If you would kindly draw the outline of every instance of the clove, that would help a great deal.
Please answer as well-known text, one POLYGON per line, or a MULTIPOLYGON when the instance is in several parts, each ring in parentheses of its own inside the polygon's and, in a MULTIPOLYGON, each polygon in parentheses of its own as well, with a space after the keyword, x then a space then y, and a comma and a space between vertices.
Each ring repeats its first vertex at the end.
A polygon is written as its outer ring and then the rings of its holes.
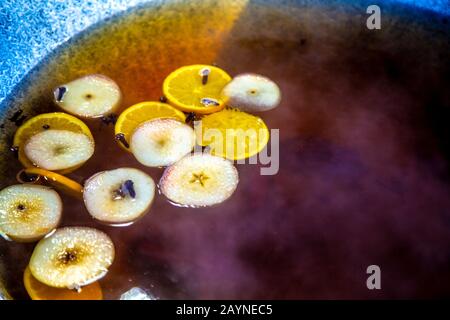
POLYGON ((25 115, 23 115, 23 110, 20 109, 14 113, 8 120, 13 121, 16 126, 20 126, 23 123, 27 116, 25 115))
POLYGON ((211 71, 209 68, 205 68, 201 69, 199 73, 202 78, 202 84, 205 85, 207 84, 208 78, 211 71))
POLYGON ((40 178, 42 176, 35 174, 27 173, 24 168, 21 171, 20 170, 16 176, 16 180, 20 183, 33 183, 37 182, 40 178))
POLYGON ((65 87, 58 87, 55 91, 54 93, 56 101, 59 102, 61 102, 65 93, 67 92, 67 88, 65 87))
POLYGON ((101 120, 103 124, 107 125, 111 124, 115 125, 116 121, 117 123, 118 115, 113 113, 102 117, 101 120))
POLYGON ((120 200, 124 198, 128 195, 132 198, 134 199, 136 196, 136 192, 134 188, 134 184, 132 180, 127 180, 116 190, 114 190, 113 195, 113 199, 116 200, 120 200))
POLYGON ((136 193, 134 188, 134 184, 132 180, 126 180, 123 184, 123 188, 128 195, 134 199, 136 197, 136 193))
POLYGON ((217 100, 210 98, 203 98, 200 100, 201 104, 202 104, 206 107, 211 106, 219 106, 220 104, 217 100))
POLYGON ((120 141, 124 147, 128 149, 130 147, 128 142, 126 141, 125 136, 123 133, 119 133, 115 135, 115 139, 116 141, 120 141))
POLYGON ((17 146, 12 146, 11 145, 10 150, 14 155, 17 159, 18 157, 19 147, 17 146))
POLYGON ((193 122, 196 118, 196 114, 193 112, 189 112, 186 117, 185 122, 185 123, 189 123, 193 122))

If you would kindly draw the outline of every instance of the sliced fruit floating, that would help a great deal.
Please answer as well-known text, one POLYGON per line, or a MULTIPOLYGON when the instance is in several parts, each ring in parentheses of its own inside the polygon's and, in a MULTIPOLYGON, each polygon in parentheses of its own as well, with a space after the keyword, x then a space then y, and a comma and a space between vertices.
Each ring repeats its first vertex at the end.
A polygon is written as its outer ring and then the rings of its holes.
POLYGON ((68 83, 58 86, 54 91, 55 103, 65 111, 77 116, 88 118, 95 118, 104 116, 112 113, 117 110, 120 104, 122 95, 119 86, 111 79, 103 75, 97 74, 93 74, 79 78, 68 83))
POLYGON ((234 77, 224 88, 222 92, 223 96, 227 97, 228 105, 239 109, 243 111, 254 112, 268 111, 278 106, 281 100, 281 92, 277 84, 268 78, 257 74, 244 74, 234 77))
POLYGON ((185 117, 184 113, 169 105, 170 104, 152 101, 148 101, 133 105, 122 112, 118 118, 115 127, 116 138, 123 149, 130 151, 127 145, 129 144, 132 134, 138 126, 147 121, 158 118, 170 118, 185 122, 185 117))
POLYGON ((121 168, 113 170, 105 171, 96 174, 86 181, 83 195, 85 204, 88 211, 95 219, 108 224, 115 225, 126 225, 133 222, 144 215, 149 209, 152 203, 155 193, 155 184, 152 178, 140 170, 131 168, 121 168))
POLYGON ((58 225, 61 219, 62 211, 62 203, 58 194, 53 190, 47 187, 35 185, 23 185, 12 185, 0 191, 0 233, 9 239, 21 242, 28 242, 35 241, 43 237, 55 229, 58 225))
POLYGON ((166 166, 172 164, 180 159, 184 156, 192 151, 195 144, 195 134, 193 129, 186 124, 172 119, 155 119, 144 123, 135 130, 131 138, 130 148, 133 154, 139 162, 146 166, 155 167, 166 166))
POLYGON ((239 110, 234 108, 228 108, 210 115, 204 116, 200 125, 195 128, 197 139, 197 143, 203 146, 209 146, 211 150, 211 154, 233 160, 238 160, 248 158, 260 152, 267 144, 270 136, 268 128, 262 119, 258 117, 239 110))
POLYGON ((76 198, 82 199, 83 186, 75 181, 68 178, 60 174, 43 169, 39 168, 28 168, 26 169, 22 169, 17 175, 17 179, 22 183, 27 183, 31 176, 32 180, 36 179, 36 180, 41 178, 39 177, 43 177, 45 182, 46 182, 56 189, 61 191, 76 198))
POLYGON ((107 272, 114 259, 114 246, 110 238, 104 233, 96 229, 84 227, 68 227, 57 229, 53 234, 41 240, 37 245, 34 250, 29 263, 29 267, 32 274, 38 281, 49 286, 59 288, 77 289, 94 282, 103 277, 107 272))
POLYGON ((32 275, 29 267, 27 267, 24 273, 23 279, 25 288, 27 292, 32 300, 103 300, 103 295, 101 287, 98 281, 92 283, 83 287, 78 290, 74 290, 63 288, 57 288, 46 285, 40 282, 32 275))
POLYGON ((183 111, 188 112, 194 112, 200 114, 207 114, 219 111, 226 105, 226 98, 221 95, 221 93, 226 84, 231 81, 231 77, 223 70, 214 66, 204 65, 190 65, 177 69, 167 76, 163 84, 163 93, 169 103, 183 111))
POLYGON ((50 129, 33 135, 25 144, 24 151, 26 156, 36 166, 49 170, 62 170, 75 167, 80 165, 87 161, 94 153, 94 143, 89 137, 81 133, 77 133, 66 130, 54 130, 50 129))
POLYGON ((171 201, 176 204, 184 206, 196 207, 209 206, 223 202, 232 195, 236 188, 239 180, 237 170, 230 161, 222 158, 206 154, 196 154, 187 156, 165 170, 159 184, 161 192, 171 201))
MULTIPOLYGON (((71 115, 60 112, 56 112, 52 113, 47 113, 36 116, 30 119, 20 126, 16 132, 14 138, 13 146, 18 148, 18 156, 19 160, 25 168, 34 167, 34 164, 28 158, 25 152, 25 146, 32 137, 40 133, 45 132, 48 130, 69 131, 78 134, 82 134, 89 138, 93 147, 94 143, 94 140, 88 127, 79 119, 71 115)), ((60 174, 68 173, 78 168, 83 163, 79 163, 73 167, 68 168, 59 171, 60 174)), ((59 150, 60 151, 66 151, 71 153, 72 147, 76 148, 76 146, 66 146, 64 143, 59 150), (69 147, 65 150, 64 147, 69 147)), ((52 141, 44 141, 44 143, 50 142, 52 141)), ((75 163, 71 159, 70 163, 75 163)), ((41 140, 46 138, 44 136, 41 140)))

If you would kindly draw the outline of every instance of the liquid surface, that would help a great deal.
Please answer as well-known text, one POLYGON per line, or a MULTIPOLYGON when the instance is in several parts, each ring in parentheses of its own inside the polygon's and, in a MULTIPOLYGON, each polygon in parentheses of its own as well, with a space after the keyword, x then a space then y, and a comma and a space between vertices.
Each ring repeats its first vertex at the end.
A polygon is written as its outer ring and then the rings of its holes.
MULTIPOLYGON (((280 167, 277 176, 260 176, 260 165, 238 165, 240 180, 237 190, 229 200, 215 207, 195 209, 172 206, 162 195, 158 195, 149 213, 132 226, 117 228, 100 225, 92 220, 81 202, 64 196, 63 226, 80 225, 98 228, 108 233, 116 245, 116 259, 108 274, 101 282, 105 298, 114 299, 136 285, 163 299, 186 298, 200 299, 253 298, 412 298, 450 295, 450 241, 449 128, 449 88, 448 33, 435 32, 424 25, 393 15, 385 18, 383 28, 376 32, 366 29, 364 15, 318 7, 276 7, 257 2, 205 1, 195 7, 170 5, 139 8, 93 29, 66 45, 32 74, 17 94, 11 106, 22 108, 28 116, 56 109, 51 102, 53 88, 74 78, 91 73, 102 73, 116 80, 124 93, 123 108, 144 100, 159 100, 163 79, 173 70, 187 64, 217 64, 232 75, 247 72, 261 73, 279 83, 283 96, 280 107, 260 115, 270 128, 280 128, 280 167), (366 289, 366 268, 374 263, 382 269, 382 291, 366 289)), ((124 166, 142 169, 158 181, 163 170, 143 167, 129 154, 122 151, 113 139, 113 128, 96 121, 89 121, 96 143, 95 156, 69 177, 81 182, 97 172, 124 166)), ((19 244, 0 240, 0 257, 8 291, 16 298, 27 298, 21 278, 35 244, 19 244)), ((12 184, 20 164, 8 154, 2 162, 3 172, 9 172, 2 185, 12 184)), ((6 122, 6 130, 14 125, 6 122)))

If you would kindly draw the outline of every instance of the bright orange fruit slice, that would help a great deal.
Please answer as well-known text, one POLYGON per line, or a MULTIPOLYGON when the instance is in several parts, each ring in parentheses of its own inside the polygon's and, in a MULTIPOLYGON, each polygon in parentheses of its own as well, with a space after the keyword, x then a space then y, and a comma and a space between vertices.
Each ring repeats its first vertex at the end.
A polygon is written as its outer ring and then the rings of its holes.
MULTIPOLYGON (((184 113, 168 104, 154 101, 149 101, 136 104, 128 108, 122 112, 117 120, 115 127, 115 135, 123 134, 125 141, 130 142, 130 139, 135 129, 141 124, 147 121, 157 118, 172 118, 184 122, 186 117, 184 113)), ((130 151, 129 149, 119 142, 119 145, 125 150, 130 151)))
MULTIPOLYGON (((25 168, 30 168, 34 167, 33 163, 26 157, 24 150, 25 143, 34 135, 40 132, 50 129, 71 131, 77 133, 82 133, 89 137, 93 141, 93 137, 89 129, 85 123, 74 116, 61 112, 55 112, 53 113, 49 113, 41 114, 30 119, 20 126, 16 132, 14 137, 13 146, 18 148, 18 156, 19 160, 25 168)), ((77 166, 59 171, 59 173, 65 174, 73 171, 81 166, 77 166)))
POLYGON ((22 170, 27 174, 38 175, 44 178, 44 180, 54 188, 79 199, 82 199, 83 186, 75 181, 68 178, 60 174, 54 172, 39 168, 34 167, 32 168, 27 168, 22 170))
POLYGON ((197 143, 204 146, 209 146, 211 149, 211 154, 233 160, 238 160, 248 158, 260 152, 267 144, 270 136, 268 128, 262 119, 258 117, 239 110, 234 108, 227 108, 223 110, 203 117, 200 125, 197 125, 195 129, 197 138, 197 143))
POLYGON ((27 292, 32 300, 103 300, 103 295, 101 287, 98 281, 83 287, 78 291, 62 288, 56 288, 48 286, 38 281, 32 274, 28 266, 25 271, 23 279, 25 288, 27 292))
POLYGON ((231 77, 223 70, 214 66, 204 65, 191 65, 179 68, 174 71, 164 80, 163 87, 163 92, 169 103, 183 111, 188 112, 194 112, 200 114, 208 114, 219 111, 224 108, 227 100, 221 93, 226 84, 231 81, 231 77))

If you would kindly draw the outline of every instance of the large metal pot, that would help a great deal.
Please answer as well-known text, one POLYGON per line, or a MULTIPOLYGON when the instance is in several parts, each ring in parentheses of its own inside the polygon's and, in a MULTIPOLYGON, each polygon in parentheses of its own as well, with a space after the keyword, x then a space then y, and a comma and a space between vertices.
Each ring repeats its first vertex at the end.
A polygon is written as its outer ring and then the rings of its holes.
MULTIPOLYGON (((28 117, 51 108, 51 91, 55 85, 83 73, 108 71, 128 93, 137 87, 156 88, 173 60, 179 65, 196 62, 218 62, 233 74, 250 71, 271 75, 280 85, 284 96, 280 111, 264 115, 271 128, 280 128, 280 172, 258 181, 258 186, 251 185, 256 176, 244 168, 239 199, 244 206, 227 208, 241 213, 215 221, 205 220, 197 227, 180 216, 175 228, 194 228, 202 240, 184 251, 180 249, 178 259, 158 256, 152 250, 173 250, 164 244, 138 248, 153 261, 162 260, 161 265, 176 265, 175 272, 189 289, 169 290, 161 297, 224 298, 415 298, 449 296, 450 252, 450 152, 448 123, 450 119, 449 1, 302 1, 243 0, 239 1, 128 1, 123 0, 81 1, 2 1, 0 15, 0 108, 1 188, 14 182, 14 173, 20 167, 9 149, 16 126, 14 115, 19 109, 28 117), (94 35, 105 20, 107 32, 117 37, 97 54, 75 57, 71 47, 83 42, 87 47, 97 45, 94 35), (120 14, 126 11, 147 25, 148 39, 158 39, 137 44, 133 29, 114 29, 115 24, 125 27, 120 14), (368 265, 380 265, 383 280, 382 290, 369 290, 366 286, 368 265), (375 3, 381 10, 381 29, 369 29, 367 8, 375 3), (121 84, 121 70, 107 64, 116 60, 126 72, 134 72, 135 78, 121 84), (143 53, 133 61, 119 60, 127 50, 143 53), (208 229, 226 238, 207 241, 208 229), (91 63, 66 68, 73 59, 91 63), (102 57, 107 53, 115 58, 103 64, 102 57), (157 24, 158 18, 171 16, 165 24, 157 24), (226 8, 232 8, 233 15, 221 16, 226 8), (156 75, 144 79, 143 73, 156 75)), ((14 274, 12 258, 19 249, 0 239, 0 270, 8 277, 14 274)), ((189 240, 170 233, 165 221, 156 227, 161 237, 171 244, 189 240)), ((125 99, 125 105, 156 97, 130 93, 125 99)), ((7 289, 22 298, 23 291, 11 286, 19 281, 6 278, 7 289)), ((108 298, 117 298, 123 288, 111 289, 108 298)), ((153 236, 142 240, 159 243, 153 236)), ((0 284, 0 299, 6 297, 0 284)))

